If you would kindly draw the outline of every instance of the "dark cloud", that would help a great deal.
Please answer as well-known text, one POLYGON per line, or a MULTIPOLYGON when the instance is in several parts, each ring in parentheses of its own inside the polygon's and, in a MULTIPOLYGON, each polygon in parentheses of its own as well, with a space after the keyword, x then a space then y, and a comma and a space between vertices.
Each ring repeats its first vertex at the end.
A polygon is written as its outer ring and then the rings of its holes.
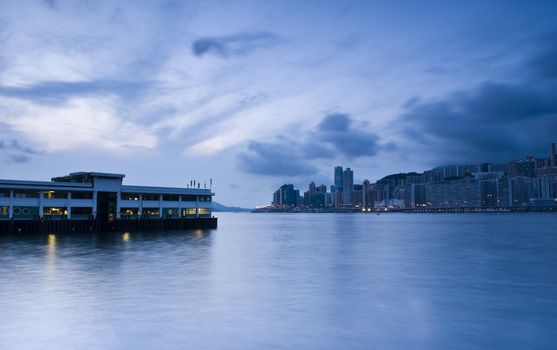
POLYGON ((287 176, 292 176, 312 174, 317 170, 305 160, 297 155, 295 147, 288 144, 266 143, 251 141, 248 145, 247 152, 240 154, 239 157, 240 168, 245 171, 250 173, 262 175, 287 176))
POLYGON ((280 39, 277 35, 267 32, 249 32, 247 33, 239 33, 234 35, 217 37, 206 37, 200 38, 193 42, 192 46, 192 50, 195 55, 199 57, 209 54, 211 54, 225 58, 232 56, 244 55, 249 53, 258 48, 272 46, 278 43, 280 39))
POLYGON ((57 6, 57 0, 44 0, 43 3, 47 6, 52 9, 55 9, 57 6))
POLYGON ((397 120, 407 139, 416 141, 413 145, 414 149, 433 156, 454 161, 504 161, 530 155, 544 156, 547 152, 547 144, 557 138, 557 46, 552 46, 531 60, 520 70, 535 73, 523 79, 512 83, 486 82, 471 89, 453 93, 437 101, 423 101, 415 100, 405 105, 406 112, 397 120))
POLYGON ((299 142, 279 134, 274 142, 258 142, 252 141, 248 144, 247 151, 239 155, 239 161, 241 169, 247 172, 261 175, 278 176, 297 176, 314 174, 317 170, 313 164, 317 159, 333 159, 337 158, 350 159, 375 155, 382 147, 379 143, 379 137, 375 134, 356 127, 351 117, 346 114, 332 114, 325 117, 314 130, 310 130, 303 133, 308 136, 304 141, 299 142))
POLYGON ((61 103, 71 96, 89 95, 108 95, 113 94, 128 97, 132 97, 150 86, 150 82, 140 82, 142 83, 108 80, 99 80, 97 81, 71 82, 59 81, 47 81, 32 85, 20 87, 0 86, 0 96, 32 100, 42 103, 49 104, 61 103))
MULTIPOLYGON (((555 46, 544 49, 529 62, 534 72, 539 77, 543 79, 550 78, 557 78, 557 44, 555 46)), ((557 36, 553 39, 557 40, 557 36)))
POLYGON ((347 130, 350 126, 351 120, 349 116, 345 114, 333 114, 325 117, 318 126, 318 130, 326 132, 335 131, 339 131, 343 132, 347 130))
POLYGON ((341 155, 348 159, 367 156, 372 156, 377 154, 379 137, 373 133, 354 127, 351 118, 345 114, 332 114, 324 118, 322 122, 318 125, 318 129, 316 133, 316 138, 325 144, 329 144, 341 155))
POLYGON ((38 154, 38 152, 33 149, 29 147, 23 146, 18 140, 14 139, 10 140, 0 140, 0 150, 10 150, 28 154, 38 154))
POLYGON ((15 163, 25 163, 31 160, 31 159, 29 156, 25 155, 10 155, 9 158, 9 160, 15 163))
POLYGON ((37 151, 29 147, 23 145, 17 140, 14 139, 10 140, 0 140, 0 155, 4 156, 9 162, 22 163, 27 162, 31 160, 31 156, 39 154, 37 151))

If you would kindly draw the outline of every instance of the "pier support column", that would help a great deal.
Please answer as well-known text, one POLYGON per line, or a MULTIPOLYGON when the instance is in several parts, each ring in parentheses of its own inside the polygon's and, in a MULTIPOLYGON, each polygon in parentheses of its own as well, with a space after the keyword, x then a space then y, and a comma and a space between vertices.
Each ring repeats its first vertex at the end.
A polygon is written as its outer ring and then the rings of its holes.
POLYGON ((120 201, 122 197, 121 198, 121 193, 120 191, 115 194, 117 195, 116 202, 116 218, 119 219, 120 219, 121 205, 120 201))
POLYGON ((196 198, 196 218, 199 218, 199 195, 197 195, 196 198))
POLYGON ((67 197, 67 206, 66 204, 67 212, 67 219, 71 219, 72 199, 71 201, 71 192, 68 192, 67 197))
POLYGON ((10 190, 9 203, 9 219, 12 219, 13 217, 13 190, 10 190))
POLYGON ((159 195, 159 218, 162 218, 163 216, 163 195, 161 195, 163 194, 159 195))
POLYGON ((143 213, 143 195, 141 194, 139 194, 139 205, 138 214, 138 218, 141 218, 143 213))
POLYGON ((179 212, 178 217, 181 218, 182 218, 182 197, 183 196, 179 195, 178 210, 179 212))
POLYGON ((94 191, 93 193, 93 197, 92 202, 93 200, 92 207, 92 213, 94 218, 96 219, 97 215, 97 191, 94 191))
POLYGON ((45 192, 41 191, 39 193, 39 217, 42 218, 43 218, 44 214, 44 193, 45 192))

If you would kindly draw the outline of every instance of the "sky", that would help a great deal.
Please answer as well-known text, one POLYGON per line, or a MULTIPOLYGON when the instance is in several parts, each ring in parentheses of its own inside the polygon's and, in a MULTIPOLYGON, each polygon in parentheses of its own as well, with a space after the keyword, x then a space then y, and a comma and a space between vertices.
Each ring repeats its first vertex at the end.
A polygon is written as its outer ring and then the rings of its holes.
POLYGON ((310 181, 331 185, 334 165, 353 168, 356 182, 366 179, 374 181, 392 173, 427 170, 440 165, 505 161, 529 156, 548 157, 549 142, 557 142, 557 1, 130 1, 0 0, 0 179, 46 180, 75 171, 124 172, 126 184, 186 187, 192 179, 208 185, 212 178, 215 200, 226 205, 249 207, 271 203, 273 191, 286 182, 305 190, 310 181))

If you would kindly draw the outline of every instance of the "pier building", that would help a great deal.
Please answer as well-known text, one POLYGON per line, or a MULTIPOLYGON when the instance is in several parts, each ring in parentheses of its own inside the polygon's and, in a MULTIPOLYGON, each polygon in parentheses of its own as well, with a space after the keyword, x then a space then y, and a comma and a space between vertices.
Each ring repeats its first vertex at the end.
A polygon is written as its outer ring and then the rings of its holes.
MULTIPOLYGON (((210 189, 200 188, 187 188, 123 185, 124 174, 93 172, 75 172, 65 176, 55 177, 48 181, 0 180, 0 221, 45 221, 68 220, 74 221, 85 220, 99 222, 103 224, 119 224, 133 220, 171 220, 186 221, 190 219, 205 225, 213 219, 211 213, 213 194, 210 189)), ((216 226, 216 220, 207 226, 216 226)), ((193 226, 188 222, 188 227, 193 226)))

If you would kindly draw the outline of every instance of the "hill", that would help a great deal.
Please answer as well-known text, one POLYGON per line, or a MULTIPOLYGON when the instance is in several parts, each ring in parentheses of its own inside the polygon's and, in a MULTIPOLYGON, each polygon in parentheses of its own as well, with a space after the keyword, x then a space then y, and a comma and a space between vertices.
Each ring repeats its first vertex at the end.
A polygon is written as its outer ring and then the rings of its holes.
POLYGON ((212 207, 213 211, 218 212, 248 212, 252 209, 248 209, 239 207, 231 207, 223 205, 217 202, 213 201, 212 203, 212 207))

